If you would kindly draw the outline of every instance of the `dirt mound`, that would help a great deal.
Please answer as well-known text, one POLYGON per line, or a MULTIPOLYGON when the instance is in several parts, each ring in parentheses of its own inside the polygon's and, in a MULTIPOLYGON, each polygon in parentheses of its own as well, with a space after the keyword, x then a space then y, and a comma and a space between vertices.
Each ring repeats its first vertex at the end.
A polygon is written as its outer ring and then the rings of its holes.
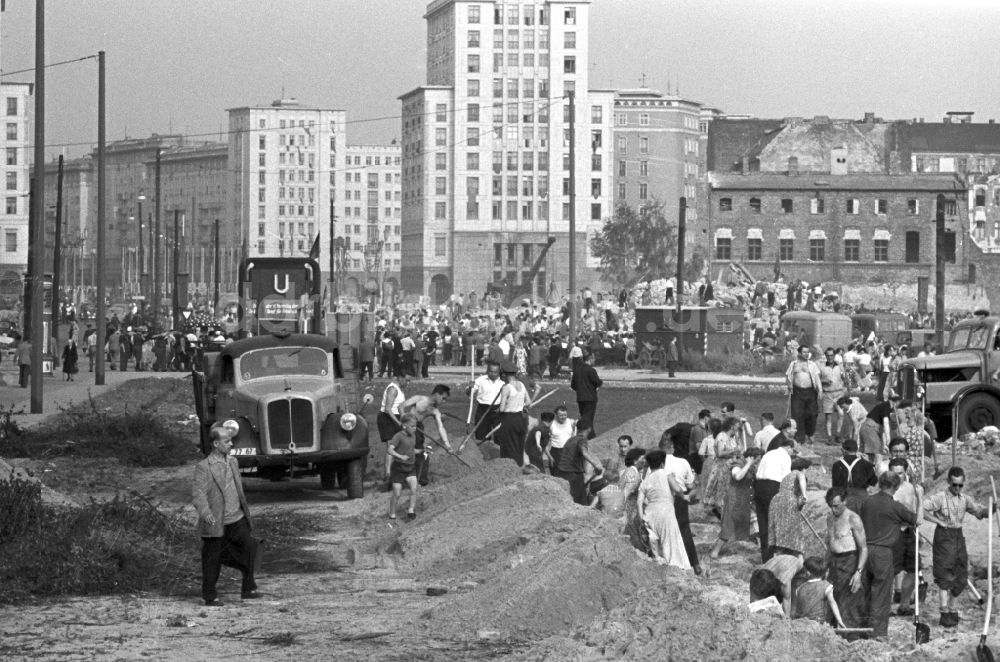
POLYGON ((695 397, 687 397, 674 404, 668 405, 642 415, 599 435, 589 442, 589 449, 601 458, 616 456, 618 451, 615 442, 621 435, 631 435, 637 447, 649 450, 656 448, 662 434, 666 429, 679 422, 693 422, 697 420, 697 412, 708 407, 704 402, 695 397))

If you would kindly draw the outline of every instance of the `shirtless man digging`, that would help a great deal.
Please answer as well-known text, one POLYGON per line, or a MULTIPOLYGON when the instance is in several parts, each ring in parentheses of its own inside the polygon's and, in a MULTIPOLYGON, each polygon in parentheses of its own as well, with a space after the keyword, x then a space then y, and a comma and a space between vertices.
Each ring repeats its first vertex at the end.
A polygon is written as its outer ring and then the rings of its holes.
POLYGON ((429 481, 429 459, 428 454, 429 448, 425 448, 424 420, 431 417, 436 421, 439 441, 449 453, 453 452, 442 418, 440 406, 446 402, 450 395, 450 388, 442 383, 433 387, 430 396, 420 395, 412 396, 403 402, 400 408, 402 414, 412 414, 417 418, 416 467, 418 481, 420 485, 427 485, 429 481))
POLYGON ((827 518, 827 562, 829 570, 829 580, 834 588, 834 598, 838 605, 845 625, 850 629, 866 626, 867 614, 865 581, 866 575, 863 570, 867 561, 868 554, 865 530, 859 515, 846 507, 846 489, 842 487, 833 487, 826 492, 826 501, 831 511, 827 518))

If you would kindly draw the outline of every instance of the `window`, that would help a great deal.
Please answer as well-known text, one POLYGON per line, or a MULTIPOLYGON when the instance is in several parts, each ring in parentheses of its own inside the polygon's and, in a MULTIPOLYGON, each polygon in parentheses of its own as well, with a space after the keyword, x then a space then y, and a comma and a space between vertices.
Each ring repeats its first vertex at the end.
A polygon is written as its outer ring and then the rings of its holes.
POLYGON ((719 198, 719 212, 727 212, 732 211, 732 199, 727 197, 725 198, 719 198))
POLYGON ((469 79, 467 82, 467 96, 472 97, 480 97, 480 81, 477 79, 469 79))
POLYGON ((907 231, 905 235, 905 263, 918 263, 920 260, 920 231, 907 231))
POLYGON ((732 239, 729 237, 716 237, 716 254, 715 258, 721 260, 730 260, 732 253, 732 239))
POLYGON ((623 200, 626 196, 627 188, 625 183, 619 183, 618 188, 618 197, 623 200))
POLYGON ((526 151, 522 153, 522 169, 527 170, 534 170, 534 153, 530 151, 526 151))
POLYGON ((434 253, 436 257, 444 257, 446 254, 446 235, 435 235, 434 240, 434 253))
POLYGON ((627 137, 623 136, 619 136, 617 141, 618 145, 618 152, 622 154, 627 154, 627 137))
POLYGON ((259 137, 259 149, 262 150, 266 149, 266 136, 262 135, 260 136, 259 137))
POLYGON ((519 80, 515 78, 507 80, 507 93, 508 97, 513 98, 518 98, 519 94, 519 80))
POLYGON ((639 126, 649 126, 650 118, 648 113, 639 113, 639 126))
POLYGON ((876 214, 883 215, 887 214, 888 208, 888 199, 877 199, 876 214))
POLYGON ((447 195, 447 177, 435 177, 435 195, 447 195))
POLYGON ((781 200, 781 204, 782 212, 788 214, 793 213, 793 199, 786 198, 781 200))
POLYGON ((564 48, 568 50, 569 49, 576 49, 576 33, 573 31, 568 31, 564 33, 564 48))
POLYGON ((847 199, 845 209, 847 214, 852 214, 857 215, 860 211, 860 201, 857 199, 847 199))
POLYGON ((6 148, 6 161, 7 165, 17 165, 17 148, 6 148))
POLYGON ((618 162, 618 177, 627 177, 627 168, 625 159, 618 162))
POLYGON ((821 262, 825 261, 825 239, 821 238, 810 238, 809 242, 810 244, 810 260, 816 262, 821 262))
POLYGON ((591 159, 592 161, 592 171, 602 171, 602 154, 596 153, 592 155, 591 159))
POLYGON ((751 197, 749 201, 749 207, 751 212, 759 214, 762 210, 762 206, 761 199, 757 197, 751 197))
POLYGON ((592 203, 591 206, 591 220, 602 220, 602 205, 599 203, 592 203))
POLYGON ((523 34, 523 48, 533 50, 535 47, 535 35, 534 30, 525 30, 523 34))
POLYGON ((257 252, 261 254, 265 253, 265 241, 263 240, 259 240, 257 244, 257 252))
POLYGON ((6 190, 17 190, 18 186, 17 183, 17 172, 6 172, 6 190))
POLYGON ((443 146, 447 145, 447 128, 437 128, 435 131, 435 146, 443 146))
POLYGON ((649 152, 648 141, 648 137, 640 137, 639 142, 640 142, 639 149, 640 154, 646 154, 649 152))
POLYGON ((467 57, 467 71, 470 73, 480 73, 480 56, 477 54, 469 54, 467 57))
POLYGON ((258 218, 261 219, 265 219, 266 217, 266 207, 262 205, 258 207, 258 218))
POLYGON ((6 128, 6 140, 18 140, 18 127, 17 123, 7 123, 6 128))
POLYGON ((591 107, 591 124, 601 124, 603 121, 603 109, 600 105, 595 105, 591 107))
POLYGON ((639 183, 639 200, 647 200, 649 196, 648 195, 648 184, 644 183, 639 183))
POLYGON ((7 97, 7 116, 18 116, 18 99, 15 97, 7 97))
POLYGON ((811 214, 821 214, 825 213, 825 199, 817 197, 810 200, 810 208, 811 214))
POLYGON ((447 122, 447 104, 436 104, 436 122, 447 122))
POLYGON ((747 244, 747 259, 751 261, 760 261, 762 258, 762 238, 749 238, 747 244))
POLYGON ((576 60, 574 56, 568 56, 564 58, 564 67, 563 72, 566 74, 576 74, 576 60))
POLYGON ((479 138, 479 130, 475 127, 468 127, 467 130, 467 135, 466 144, 469 146, 479 146, 480 143, 479 138))
POLYGON ((602 193, 601 180, 599 179, 592 179, 591 188, 591 193, 592 197, 600 197, 602 193))
POLYGON ((474 171, 479 170, 479 154, 476 152, 468 152, 467 155, 467 162, 466 166, 467 170, 474 171))
POLYGON ((467 16, 467 22, 471 24, 476 24, 480 23, 481 18, 480 7, 479 5, 469 5, 467 8, 468 13, 467 16))
MULTIPOLYGON (((957 202, 954 200, 946 200, 944 204, 944 212, 947 217, 953 217, 957 215, 957 202)), ((985 203, 985 192, 981 193, 977 192, 976 196, 977 202, 982 194, 982 199, 983 205, 978 204, 975 206, 983 206, 985 203)))
POLYGON ((480 32, 477 30, 469 30, 467 38, 467 46, 477 48, 480 46, 480 32))
POLYGON ((6 252, 17 252, 17 234, 16 230, 6 230, 5 233, 5 248, 6 252))
POLYGON ((447 204, 444 202, 435 202, 435 219, 442 220, 447 218, 447 204))
POLYGON ((470 103, 467 107, 467 122, 479 122, 479 104, 472 104, 470 103))
POLYGON ((919 200, 915 199, 907 199, 907 211, 908 215, 915 215, 919 214, 919 200))
POLYGON ((793 250, 794 240, 790 238, 781 238, 779 241, 779 260, 792 261, 794 253, 793 250))
POLYGON ((569 25, 576 25, 576 8, 571 8, 564 9, 564 24, 569 25))
POLYGON ((888 239, 874 239, 874 255, 873 262, 888 262, 888 255, 889 243, 888 239))
POLYGON ((435 154, 435 170, 447 170, 447 155, 443 153, 435 154))
POLYGON ((856 262, 860 261, 860 239, 844 239, 844 262, 856 262))

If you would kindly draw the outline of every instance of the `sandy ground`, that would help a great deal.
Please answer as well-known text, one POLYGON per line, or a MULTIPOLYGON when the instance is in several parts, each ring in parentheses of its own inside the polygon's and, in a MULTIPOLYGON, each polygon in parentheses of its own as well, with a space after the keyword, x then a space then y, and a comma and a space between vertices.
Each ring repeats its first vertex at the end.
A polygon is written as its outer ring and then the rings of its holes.
MULTIPOLYGON (((302 513, 322 516, 324 530, 305 534, 298 549, 266 558, 260 581, 263 599, 241 603, 236 574, 225 569, 220 585, 224 609, 205 609, 195 593, 76 598, 0 608, 0 658, 14 660, 189 660, 243 658, 270 660, 328 658, 345 654, 363 660, 464 660, 487 659, 555 660, 642 659, 701 660, 973 660, 984 610, 967 596, 958 600, 964 622, 951 632, 937 626, 937 597, 932 588, 926 612, 933 641, 917 651, 912 644, 913 623, 909 618, 892 618, 888 645, 871 642, 848 644, 823 626, 746 613, 747 580, 758 555, 752 544, 736 544, 702 576, 658 566, 637 554, 617 533, 617 524, 602 514, 570 504, 562 482, 547 476, 525 475, 505 460, 486 463, 472 446, 467 457, 474 469, 439 453, 432 485, 422 492, 416 522, 386 520, 387 494, 370 488, 364 499, 349 501, 342 492, 323 492, 316 478, 280 482, 244 481, 254 513, 302 513)), ((69 478, 82 468, 64 457, 28 466, 75 498, 109 495, 125 487, 146 493, 170 509, 186 509, 191 467, 144 470, 108 466, 69 478)), ((690 398, 629 422, 638 438, 652 446, 662 429, 711 403, 690 398)), ((985 568, 986 523, 973 521, 965 528, 973 570, 985 568)), ((995 456, 963 457, 975 493, 984 495, 986 470, 1000 471, 995 456)), ((717 523, 694 508, 694 533, 703 558, 717 535, 717 523)), ((593 444, 601 456, 624 427, 615 425, 593 444)), ((809 475, 819 499, 828 477, 818 469, 809 475)), ((834 451, 821 449, 825 465, 834 451)), ((976 583, 985 594, 985 580, 976 583)))

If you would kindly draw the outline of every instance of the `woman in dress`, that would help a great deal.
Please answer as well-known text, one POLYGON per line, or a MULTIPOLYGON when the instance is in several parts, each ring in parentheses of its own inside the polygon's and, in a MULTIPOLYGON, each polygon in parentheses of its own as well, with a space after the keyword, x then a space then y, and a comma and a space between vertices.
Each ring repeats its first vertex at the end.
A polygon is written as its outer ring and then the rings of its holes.
POLYGON ((722 430, 714 436, 714 462, 706 484, 704 499, 705 505, 713 510, 714 514, 721 519, 721 513, 729 487, 730 459, 738 457, 744 447, 741 441, 741 421, 735 417, 727 417, 722 424, 722 430))
MULTIPOLYGON (((701 484, 701 499, 704 503, 708 492, 708 478, 712 475, 715 459, 714 455, 715 451, 715 436, 721 432, 722 428, 722 422, 716 418, 710 418, 708 425, 708 433, 704 436, 700 445, 697 451, 701 459, 701 470, 698 474, 706 479, 701 484)), ((706 504, 706 508, 713 509, 716 507, 706 504)))
POLYGON ((650 546, 657 563, 687 569, 691 568, 674 511, 674 499, 690 500, 684 489, 673 475, 663 469, 666 455, 663 451, 655 450, 645 455, 650 472, 638 488, 637 508, 639 516, 646 525, 649 535, 650 546))
POLYGON ((722 512, 722 521, 719 536, 710 554, 712 559, 717 559, 726 543, 733 541, 748 541, 751 533, 752 497, 751 490, 754 479, 757 460, 763 453, 761 449, 754 447, 747 450, 742 461, 737 457, 731 458, 727 463, 729 470, 729 485, 722 512))
POLYGON ((75 338, 70 337, 64 349, 62 355, 63 371, 65 375, 66 381, 73 381, 73 375, 78 372, 78 351, 75 338))
MULTIPOLYGON (((804 472, 796 467, 781 482, 777 495, 772 499, 769 510, 769 527, 768 538, 771 548, 780 547, 792 553, 807 556, 824 556, 826 550, 806 522, 802 509, 806 502, 806 480, 804 472)), ((805 460, 795 460, 795 466, 804 468, 805 460)))
POLYGON ((642 472, 645 467, 645 451, 641 448, 633 448, 626 452, 623 462, 625 466, 619 477, 619 484, 625 501, 624 510, 624 522, 623 533, 629 536, 630 541, 635 548, 649 554, 648 536, 644 536, 644 526, 638 515, 637 499, 638 495, 638 488, 642 479, 642 472))
POLYGON ((514 357, 518 376, 519 375, 526 375, 528 372, 527 359, 528 361, 527 339, 522 339, 517 342, 516 348, 514 351, 514 357))

